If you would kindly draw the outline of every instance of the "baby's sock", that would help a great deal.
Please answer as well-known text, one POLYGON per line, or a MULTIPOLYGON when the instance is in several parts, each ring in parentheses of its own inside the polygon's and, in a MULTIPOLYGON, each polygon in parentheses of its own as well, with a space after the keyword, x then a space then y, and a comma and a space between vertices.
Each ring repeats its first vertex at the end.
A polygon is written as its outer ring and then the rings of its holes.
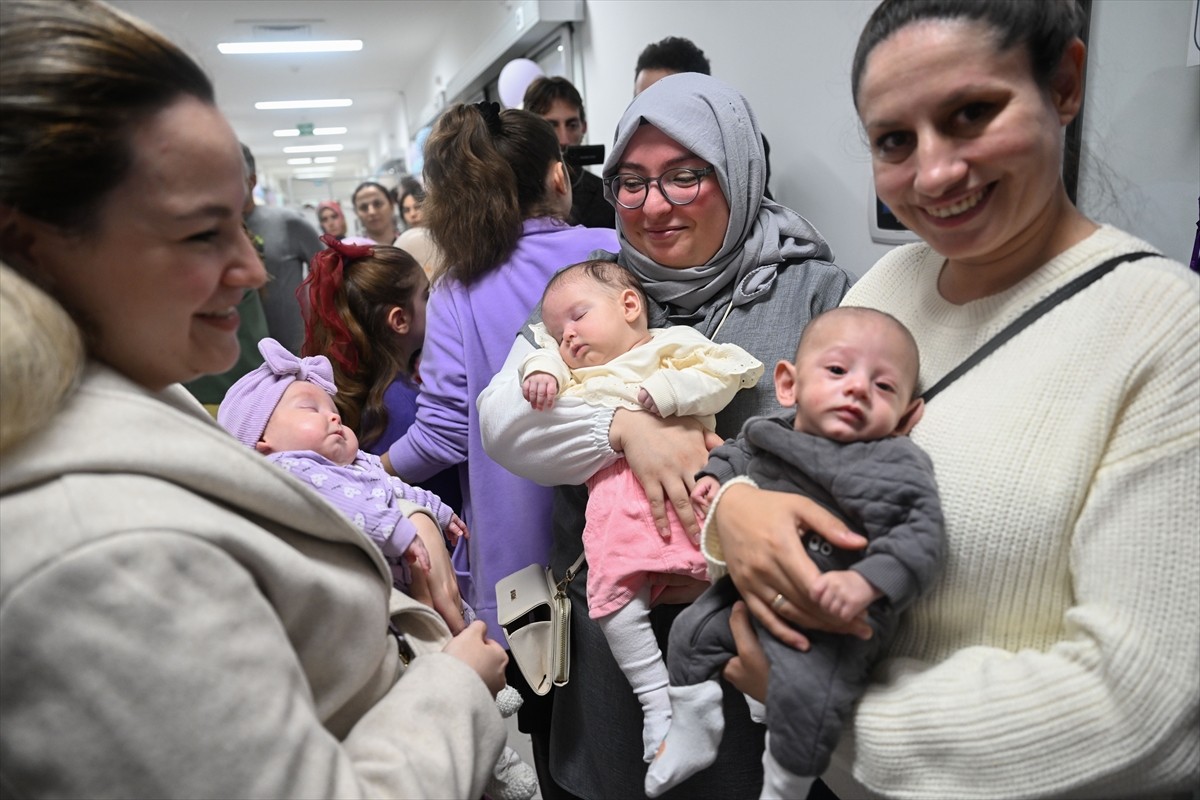
POLYGON ((657 797, 692 775, 708 767, 715 761, 724 726, 722 703, 722 690, 718 681, 710 680, 697 685, 668 687, 672 713, 670 728, 647 772, 644 789, 649 797, 657 797))
POLYGON ((798 798, 806 798, 816 778, 812 776, 801 776, 788 771, 777 762, 771 753, 770 733, 766 737, 763 760, 764 772, 763 788, 759 800, 794 800, 798 798))
POLYGON ((671 725, 671 700, 667 692, 668 678, 666 667, 649 621, 649 588, 645 587, 622 608, 597 620, 615 659, 632 687, 643 709, 644 723, 643 730, 644 760, 649 764, 671 725))

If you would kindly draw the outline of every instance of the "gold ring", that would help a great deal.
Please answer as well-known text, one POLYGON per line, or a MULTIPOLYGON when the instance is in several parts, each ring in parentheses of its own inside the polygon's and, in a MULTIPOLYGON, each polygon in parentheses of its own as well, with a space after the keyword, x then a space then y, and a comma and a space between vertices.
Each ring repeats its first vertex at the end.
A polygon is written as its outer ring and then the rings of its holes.
POLYGON ((782 593, 777 593, 769 605, 777 612, 781 611, 782 605, 787 602, 782 593))

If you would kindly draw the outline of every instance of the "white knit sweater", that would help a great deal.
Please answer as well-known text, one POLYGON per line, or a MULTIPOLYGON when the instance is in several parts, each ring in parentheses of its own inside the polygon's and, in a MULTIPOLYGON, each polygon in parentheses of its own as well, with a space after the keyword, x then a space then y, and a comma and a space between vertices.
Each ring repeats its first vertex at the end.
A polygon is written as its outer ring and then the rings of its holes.
MULTIPOLYGON (((843 798, 862 797, 869 791, 892 797, 964 799, 1057 796, 1129 797, 1193 787, 1200 776, 1200 280, 1174 261, 1157 257, 1126 264, 1048 314, 932 401, 912 438, 933 457, 946 518, 949 547, 944 571, 933 592, 908 611, 890 655, 858 710, 826 779, 843 798)), ((1114 255, 1152 247, 1111 227, 1104 227, 1005 293, 956 307, 935 290, 942 258, 921 243, 888 254, 849 293, 843 303, 886 309, 910 327, 920 345, 923 386, 932 384, 1028 307, 1086 269, 1114 255)))

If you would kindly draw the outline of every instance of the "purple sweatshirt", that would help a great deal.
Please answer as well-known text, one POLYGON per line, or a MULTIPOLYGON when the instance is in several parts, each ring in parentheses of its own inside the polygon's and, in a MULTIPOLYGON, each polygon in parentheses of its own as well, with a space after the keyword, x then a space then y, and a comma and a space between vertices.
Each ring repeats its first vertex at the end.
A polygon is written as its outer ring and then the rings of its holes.
POLYGON ((487 623, 489 636, 508 646, 496 619, 495 584, 499 579, 532 563, 548 564, 552 538, 551 509, 553 490, 513 475, 487 456, 481 444, 476 399, 505 361, 518 332, 539 300, 549 278, 560 268, 586 259, 595 250, 615 251, 618 247, 615 230, 573 227, 547 217, 524 221, 523 233, 511 258, 468 287, 447 278, 435 284, 427 308, 426 334, 421 364, 422 390, 419 396, 416 422, 388 451, 392 466, 405 481, 417 484, 448 466, 458 464, 464 498, 463 517, 470 531, 468 554, 472 585, 467 600, 487 623))

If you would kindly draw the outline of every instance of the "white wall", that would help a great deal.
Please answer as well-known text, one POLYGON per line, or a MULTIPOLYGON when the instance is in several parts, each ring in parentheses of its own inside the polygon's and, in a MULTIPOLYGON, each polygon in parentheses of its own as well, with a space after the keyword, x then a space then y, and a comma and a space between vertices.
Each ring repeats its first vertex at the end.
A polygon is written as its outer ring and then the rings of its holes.
MULTIPOLYGON (((714 75, 740 88, 747 96, 772 147, 772 190, 778 200, 806 216, 828 239, 840 265, 860 275, 890 247, 871 242, 866 224, 870 164, 850 98, 849 68, 860 29, 876 4, 873 0, 706 0, 587 0, 587 20, 576 27, 576 46, 581 50, 590 142, 610 145, 615 125, 632 94, 633 68, 641 48, 668 35, 681 35, 697 43, 711 60, 714 75)), ((1130 230, 1184 263, 1190 257, 1200 191, 1200 67, 1185 68, 1190 3, 1185 0, 1095 0, 1093 10, 1080 200, 1084 213, 1130 230)))
POLYGON ((867 232, 866 200, 871 168, 850 98, 849 67, 859 32, 876 4, 873 0, 806 0, 797 3, 774 0, 709 0, 703 3, 669 0, 587 0, 587 20, 577 28, 576 42, 583 52, 590 142, 611 145, 615 125, 631 98, 636 58, 645 45, 673 34, 689 38, 706 53, 715 75, 745 93, 771 146, 772 192, 777 200, 804 215, 828 239, 838 263, 854 274, 861 274, 890 248, 872 243, 867 232))
POLYGON ((1082 210, 1094 219, 1109 222, 1140 236, 1175 259, 1187 264, 1197 231, 1197 200, 1200 193, 1200 67, 1185 67, 1191 22, 1191 4, 1186 0, 1103 0, 1094 4, 1083 140, 1079 202, 1082 210))

